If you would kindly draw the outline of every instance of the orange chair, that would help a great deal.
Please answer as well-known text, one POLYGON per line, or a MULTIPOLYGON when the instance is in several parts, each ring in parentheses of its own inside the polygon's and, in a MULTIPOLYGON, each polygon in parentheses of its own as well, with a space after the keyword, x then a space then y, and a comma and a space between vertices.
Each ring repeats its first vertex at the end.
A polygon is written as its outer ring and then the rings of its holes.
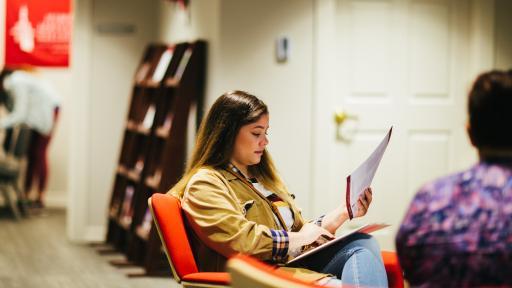
MULTIPOLYGON (((170 195, 156 193, 148 199, 149 206, 158 232, 170 264, 174 278, 185 287, 226 287, 230 285, 230 275, 226 272, 199 272, 194 258, 184 223, 180 200, 170 195)), ((387 251, 382 251, 382 255, 386 270, 388 279, 389 287, 403 288, 403 277, 396 253, 387 251)), ((285 280, 290 277, 287 272, 277 270, 271 266, 260 263, 270 268, 262 270, 267 273, 275 273, 277 278, 285 277, 285 280)), ((307 286, 295 286, 298 287, 315 287, 310 284, 294 279, 294 283, 307 286)), ((237 256, 237 259, 249 259, 249 256, 237 256)), ((283 287, 296 287, 294 286, 280 286, 283 287)), ((257 263, 252 261, 246 263, 257 263)))
POLYGON ((277 269, 273 266, 268 265, 250 256, 240 254, 229 259, 227 263, 227 269, 231 276, 233 288, 257 287, 264 288, 280 288, 284 287, 289 288, 319 288, 324 287, 317 285, 302 281, 291 276, 291 273, 277 269))
MULTIPOLYGON (((278 288, 282 287, 293 288, 315 288, 324 287, 296 279, 290 273, 276 269, 276 267, 268 265, 250 256, 240 254, 229 259, 227 264, 227 268, 231 276, 233 288, 255 287, 266 288, 278 288)), ((391 270, 387 270, 388 280, 389 287, 404 287, 401 270, 395 270, 401 268, 397 265, 396 253, 385 251, 382 253, 384 261, 390 261, 385 263, 386 269, 391 268, 391 270)), ((344 285, 341 287, 352 287, 349 285, 344 285)))
POLYGON ((180 202, 177 198, 164 194, 157 193, 148 199, 150 209, 161 240, 164 245, 165 252, 168 258, 174 278, 179 283, 184 287, 229 287, 230 279, 228 272, 199 272, 189 243, 189 239, 185 227, 180 202))
POLYGON ((388 251, 381 251, 382 258, 383 260, 387 275, 388 281, 388 286, 395 288, 404 288, 404 282, 403 273, 401 268, 399 262, 396 252, 388 251))

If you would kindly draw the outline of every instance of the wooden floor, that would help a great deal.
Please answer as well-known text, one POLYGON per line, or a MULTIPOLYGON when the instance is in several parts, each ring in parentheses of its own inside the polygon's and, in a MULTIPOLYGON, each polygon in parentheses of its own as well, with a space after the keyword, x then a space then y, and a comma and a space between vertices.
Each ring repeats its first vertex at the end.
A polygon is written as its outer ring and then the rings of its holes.
POLYGON ((128 278, 125 274, 130 271, 123 269, 119 269, 108 264, 108 260, 121 255, 103 256, 98 254, 94 248, 88 245, 76 244, 71 243, 67 240, 65 230, 65 212, 52 210, 42 215, 31 217, 16 221, 7 215, 0 215, 0 287, 5 288, 11 287, 15 288, 42 287, 71 287, 75 288, 89 287, 93 288, 128 287, 140 288, 179 287, 177 283, 170 279, 145 277, 137 278, 128 278))

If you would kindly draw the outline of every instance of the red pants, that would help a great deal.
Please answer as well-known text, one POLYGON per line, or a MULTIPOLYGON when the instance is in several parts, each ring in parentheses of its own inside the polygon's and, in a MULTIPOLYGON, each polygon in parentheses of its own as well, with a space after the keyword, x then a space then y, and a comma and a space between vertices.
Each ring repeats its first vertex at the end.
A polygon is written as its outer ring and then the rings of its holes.
MULTIPOLYGON (((32 186, 33 180, 36 176, 38 179, 38 197, 40 201, 46 188, 48 175, 48 159, 47 152, 53 131, 48 135, 44 135, 32 129, 32 134, 28 150, 27 158, 28 162, 27 171, 25 179, 25 191, 29 192, 32 186)), ((58 116, 59 110, 57 107, 54 112, 54 127, 58 116)))

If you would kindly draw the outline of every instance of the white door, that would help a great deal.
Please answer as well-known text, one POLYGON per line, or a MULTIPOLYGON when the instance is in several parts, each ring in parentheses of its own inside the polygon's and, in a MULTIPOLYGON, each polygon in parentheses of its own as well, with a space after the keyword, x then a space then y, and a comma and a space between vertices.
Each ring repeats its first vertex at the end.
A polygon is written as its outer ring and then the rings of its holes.
POLYGON ((394 126, 390 143, 374 179, 374 201, 366 217, 348 223, 345 227, 353 227, 362 223, 380 221, 390 223, 392 227, 375 234, 383 249, 394 249, 394 235, 413 195, 423 183, 444 174, 465 168, 477 159, 465 133, 466 111, 466 98, 469 81, 475 75, 469 75, 471 53, 468 48, 471 42, 471 4, 469 0, 418 1, 402 0, 363 1, 359 0, 316 1, 316 68, 314 151, 313 210, 317 215, 336 206, 344 199, 345 177, 361 163, 379 143, 390 126, 394 126), (348 120, 340 127, 337 138, 333 112, 340 107, 356 118, 348 120))

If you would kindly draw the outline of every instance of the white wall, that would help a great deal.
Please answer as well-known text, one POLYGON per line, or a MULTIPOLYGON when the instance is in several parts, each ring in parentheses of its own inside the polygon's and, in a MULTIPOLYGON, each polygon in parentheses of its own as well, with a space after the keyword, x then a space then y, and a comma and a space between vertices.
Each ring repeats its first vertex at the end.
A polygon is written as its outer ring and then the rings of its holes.
POLYGON ((209 41, 208 69, 206 98, 207 110, 219 95, 227 91, 237 89, 245 90, 256 95, 266 102, 270 111, 270 143, 269 148, 283 177, 292 192, 296 194, 299 203, 307 217, 311 180, 311 134, 312 108, 313 4, 311 0, 264 1, 236 0, 214 1, 197 0, 191 2, 190 12, 191 18, 187 18, 185 13, 172 4, 161 3, 161 40, 170 42, 203 38, 209 41), (276 38, 283 35, 289 37, 291 44, 291 55, 289 62, 281 64, 275 62, 274 45, 276 38))
POLYGON ((90 135, 89 146, 90 152, 88 213, 88 224, 94 227, 104 227, 106 223, 106 216, 105 212, 113 189, 114 175, 118 162, 132 89, 132 80, 134 72, 143 54, 146 45, 156 39, 157 16, 156 5, 157 1, 125 0, 94 0, 93 9, 91 59, 90 135), (134 28, 133 33, 109 32, 98 32, 99 26, 104 27, 134 28))
POLYGON ((127 0, 78 0, 75 7, 76 12, 75 47, 74 52, 76 62, 73 83, 75 89, 80 95, 73 103, 73 111, 71 143, 72 154, 70 158, 70 168, 71 182, 69 187, 70 195, 68 219, 68 234, 71 239, 97 241, 104 239, 107 221, 106 209, 111 195, 116 167, 118 160, 131 93, 133 73, 142 56, 145 46, 155 39, 157 23, 156 1, 127 0), (100 27, 107 30, 107 32, 100 32, 100 27), (133 32, 121 32, 126 28, 133 32))
POLYGON ((512 69, 512 1, 508 0, 496 0, 495 5, 495 17, 495 67, 499 69, 512 69))

